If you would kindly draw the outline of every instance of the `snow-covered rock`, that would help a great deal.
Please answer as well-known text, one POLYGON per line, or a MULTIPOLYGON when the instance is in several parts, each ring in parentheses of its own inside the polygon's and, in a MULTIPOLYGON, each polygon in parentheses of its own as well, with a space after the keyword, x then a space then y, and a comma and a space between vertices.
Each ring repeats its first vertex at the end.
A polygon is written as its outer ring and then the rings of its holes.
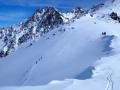
POLYGON ((4 43, 4 45, 0 47, 0 57, 2 57, 6 56, 10 53, 12 52, 10 51, 15 51, 13 50, 17 48, 17 46, 18 46, 23 43, 24 43, 29 40, 32 39, 33 39, 34 41, 35 37, 41 36, 46 33, 53 29, 53 28, 57 27, 64 22, 63 19, 62 14, 58 12, 55 8, 49 7, 47 7, 39 9, 32 15, 34 16, 31 17, 26 21, 19 24, 15 26, 6 27, 0 28, 0 38, 2 43, 4 43))

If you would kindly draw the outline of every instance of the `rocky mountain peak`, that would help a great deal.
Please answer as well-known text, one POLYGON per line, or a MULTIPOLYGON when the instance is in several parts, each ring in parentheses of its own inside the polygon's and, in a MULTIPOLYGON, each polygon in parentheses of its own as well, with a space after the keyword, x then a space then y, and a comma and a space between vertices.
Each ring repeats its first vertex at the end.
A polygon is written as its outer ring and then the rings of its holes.
POLYGON ((41 8, 37 10, 36 11, 32 16, 33 17, 28 18, 26 21, 19 24, 15 26, 6 27, 0 28, 1 32, 0 33, 0 39, 4 44, 5 45, 1 48, 0 49, 0 57, 4 57, 4 56, 8 55, 8 53, 15 49, 15 47, 25 42, 30 39, 32 39, 40 35, 41 36, 46 33, 48 32, 59 25, 63 23, 63 21, 62 14, 55 9, 56 8, 50 7, 44 7, 46 8, 41 8))
POLYGON ((86 13, 86 11, 82 8, 80 7, 77 7, 75 8, 70 12, 78 14, 81 13, 79 14, 86 13))
POLYGON ((29 24, 33 25, 33 23, 37 24, 38 27, 44 27, 42 28, 46 27, 50 26, 48 27, 53 27, 53 25, 56 25, 64 23, 63 22, 61 13, 56 10, 55 8, 51 7, 44 7, 46 8, 41 8, 37 10, 36 11, 33 15, 33 16, 28 19, 24 24, 24 26, 29 25, 29 24))

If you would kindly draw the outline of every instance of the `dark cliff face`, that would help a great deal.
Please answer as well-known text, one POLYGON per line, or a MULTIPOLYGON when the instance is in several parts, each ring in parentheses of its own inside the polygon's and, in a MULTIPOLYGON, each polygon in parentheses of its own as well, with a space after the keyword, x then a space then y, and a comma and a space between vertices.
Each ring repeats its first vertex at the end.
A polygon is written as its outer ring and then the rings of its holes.
POLYGON ((37 10, 36 11, 33 15, 33 16, 28 19, 24 24, 24 26, 26 26, 34 22, 35 23, 36 23, 40 26, 38 27, 43 27, 43 28, 48 26, 52 27, 54 25, 62 24, 63 23, 62 16, 60 13, 61 12, 58 12, 55 8, 51 7, 44 7, 46 8, 42 8, 37 10))
POLYGON ((61 24, 63 24, 62 14, 59 13, 61 12, 58 12, 55 8, 49 7, 47 7, 43 9, 39 9, 38 12, 39 14, 42 10, 44 12, 42 13, 40 22, 38 22, 38 26, 37 29, 42 28, 44 28, 44 33, 48 32, 49 30, 50 29, 55 27, 61 24))
POLYGON ((118 21, 120 24, 120 17, 116 12, 112 12, 110 15, 111 19, 118 21))
POLYGON ((21 36, 23 37, 20 37, 19 42, 19 44, 26 42, 28 39, 31 39, 33 34, 35 35, 33 36, 39 35, 37 34, 42 35, 48 32, 54 28, 55 27, 60 26, 58 25, 63 24, 62 14, 59 13, 61 12, 58 12, 55 8, 51 7, 44 7, 46 8, 42 8, 37 10, 36 11, 33 15, 34 16, 30 17, 27 21, 22 24, 22 28, 20 29, 25 30, 27 30, 27 33, 21 36), (33 32, 34 29, 34 34, 33 32))

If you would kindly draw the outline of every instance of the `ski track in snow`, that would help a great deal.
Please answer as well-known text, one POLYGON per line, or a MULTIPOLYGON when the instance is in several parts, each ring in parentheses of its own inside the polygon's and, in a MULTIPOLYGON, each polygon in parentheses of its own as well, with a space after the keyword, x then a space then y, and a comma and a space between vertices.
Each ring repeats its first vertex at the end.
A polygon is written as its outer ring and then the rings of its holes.
POLYGON ((112 79, 112 75, 113 74, 109 73, 107 79, 108 82, 105 90, 113 90, 114 84, 112 79))
POLYGON ((28 82, 34 69, 37 65, 37 64, 41 63, 41 62, 43 59, 42 55, 39 59, 40 60, 38 60, 33 64, 35 65, 31 65, 33 66, 27 71, 25 78, 22 83, 23 83, 23 86, 28 82))

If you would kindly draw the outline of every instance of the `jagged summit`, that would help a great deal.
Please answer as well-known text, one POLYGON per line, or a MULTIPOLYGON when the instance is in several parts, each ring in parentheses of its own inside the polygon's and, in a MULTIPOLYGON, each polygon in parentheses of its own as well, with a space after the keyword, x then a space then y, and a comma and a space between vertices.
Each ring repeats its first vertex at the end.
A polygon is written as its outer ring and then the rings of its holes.
POLYGON ((36 12, 41 13, 42 13, 45 12, 43 13, 48 12, 58 12, 56 8, 52 7, 42 7, 44 8, 40 8, 36 10, 36 12))
POLYGON ((52 25, 56 25, 61 24, 63 23, 62 16, 55 8, 51 7, 44 7, 46 8, 41 8, 37 10, 36 11, 33 15, 33 16, 28 19, 24 24, 24 26, 28 25, 29 24, 34 23, 34 22, 38 24, 39 27, 49 27, 47 26, 52 27, 54 26, 52 25))
POLYGON ((77 13, 75 14, 82 13, 80 14, 85 13, 87 12, 83 9, 84 8, 79 7, 74 8, 71 12, 74 13, 77 13))

